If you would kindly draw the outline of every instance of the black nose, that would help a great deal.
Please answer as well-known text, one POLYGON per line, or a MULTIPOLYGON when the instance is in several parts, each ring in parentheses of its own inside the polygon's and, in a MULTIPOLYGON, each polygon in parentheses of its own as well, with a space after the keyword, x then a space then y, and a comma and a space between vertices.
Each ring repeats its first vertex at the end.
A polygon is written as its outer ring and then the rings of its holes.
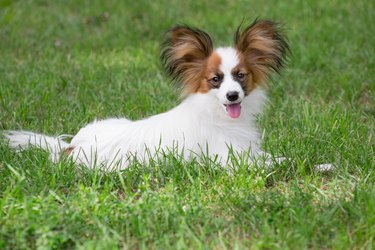
POLYGON ((239 97, 239 93, 236 91, 230 91, 232 92, 228 92, 226 95, 226 96, 229 101, 236 101, 239 97))

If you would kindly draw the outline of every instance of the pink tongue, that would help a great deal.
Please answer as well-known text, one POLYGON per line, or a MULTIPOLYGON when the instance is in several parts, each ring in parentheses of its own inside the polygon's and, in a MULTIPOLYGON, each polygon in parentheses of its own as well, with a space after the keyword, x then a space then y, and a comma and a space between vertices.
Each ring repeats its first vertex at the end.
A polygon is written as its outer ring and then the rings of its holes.
POLYGON ((230 104, 226 106, 227 111, 229 116, 232 118, 238 118, 240 116, 241 110, 241 104, 239 103, 235 104, 230 104))

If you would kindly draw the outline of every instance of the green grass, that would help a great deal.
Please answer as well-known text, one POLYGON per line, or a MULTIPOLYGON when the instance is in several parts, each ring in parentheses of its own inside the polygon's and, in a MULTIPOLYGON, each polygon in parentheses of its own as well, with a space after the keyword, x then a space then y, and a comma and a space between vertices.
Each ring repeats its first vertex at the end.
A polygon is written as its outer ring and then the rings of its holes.
POLYGON ((374 166, 375 66, 374 1, 217 1, 58 1, 21 1, 1 0, 0 9, 0 129, 24 129, 51 134, 76 133, 80 127, 96 118, 122 116, 137 119, 168 110, 178 104, 178 94, 171 87, 161 68, 158 56, 164 31, 176 23, 185 23, 202 28, 212 35, 217 45, 230 44, 234 30, 244 16, 252 20, 257 16, 284 21, 293 54, 287 69, 281 76, 274 77, 269 90, 270 103, 258 122, 264 132, 263 149, 276 155, 282 155, 295 159, 272 170, 250 169, 242 164, 232 174, 210 163, 184 162, 171 154, 146 166, 135 162, 129 169, 119 173, 101 173, 76 167, 69 161, 51 164, 45 152, 33 148, 19 154, 9 150, 4 142, 0 144, 0 248, 23 249, 27 248, 54 249, 68 248, 99 249, 119 248, 192 249, 260 248, 375 249, 375 185, 374 166), (319 173, 313 170, 313 165, 330 162, 338 167, 331 173, 319 173))

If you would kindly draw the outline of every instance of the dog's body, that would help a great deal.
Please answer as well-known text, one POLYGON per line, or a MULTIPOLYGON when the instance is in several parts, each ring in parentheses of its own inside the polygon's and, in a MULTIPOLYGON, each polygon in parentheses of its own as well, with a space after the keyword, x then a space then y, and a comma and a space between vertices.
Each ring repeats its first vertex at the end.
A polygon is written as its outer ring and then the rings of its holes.
POLYGON ((237 31, 235 38, 236 48, 223 48, 213 49, 210 37, 202 31, 184 26, 178 26, 171 30, 168 38, 164 44, 162 58, 168 72, 177 82, 181 83, 185 98, 180 105, 169 111, 143 120, 133 121, 125 119, 109 119, 92 123, 81 129, 69 144, 58 138, 53 138, 28 132, 18 132, 10 131, 5 134, 9 141, 11 147, 27 147, 30 143, 52 151, 54 160, 58 160, 60 154, 68 155, 78 162, 90 167, 98 165, 125 167, 129 164, 129 157, 135 156, 139 159, 145 160, 156 155, 160 152, 176 152, 184 155, 185 159, 204 154, 215 157, 225 164, 229 151, 241 154, 246 152, 251 156, 261 155, 260 144, 260 137, 255 125, 255 116, 260 113, 266 99, 262 85, 272 70, 277 71, 282 67, 288 46, 279 32, 275 23, 268 21, 256 21, 241 33, 237 31))
POLYGON ((81 129, 71 142, 69 146, 72 157, 91 167, 94 159, 101 163, 117 162, 120 160, 136 154, 138 158, 147 160, 149 156, 154 157, 158 151, 183 153, 185 159, 203 154, 207 154, 211 156, 217 155, 219 160, 224 164, 228 156, 228 146, 232 147, 235 152, 241 152, 249 150, 254 154, 259 154, 260 137, 255 127, 254 115, 259 112, 265 96, 261 89, 253 92, 251 97, 242 102, 243 115, 237 119, 226 117, 223 108, 217 105, 214 98, 208 98, 202 94, 195 94, 190 96, 179 105, 168 112, 153 116, 143 120, 131 121, 124 119, 112 119, 95 122, 81 129), (82 151, 90 153, 83 154, 82 151))

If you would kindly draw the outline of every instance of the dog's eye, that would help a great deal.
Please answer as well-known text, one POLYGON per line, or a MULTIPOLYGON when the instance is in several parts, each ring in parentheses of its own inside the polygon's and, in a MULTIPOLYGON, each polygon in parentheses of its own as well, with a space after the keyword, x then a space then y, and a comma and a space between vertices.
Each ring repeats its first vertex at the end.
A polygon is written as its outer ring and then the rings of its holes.
POLYGON ((237 73, 237 78, 239 79, 243 79, 245 76, 245 74, 240 72, 237 73))
POLYGON ((211 79, 214 83, 218 83, 220 80, 221 79, 217 76, 216 76, 211 79))
POLYGON ((220 85, 222 81, 222 78, 219 76, 215 76, 213 77, 209 80, 209 81, 214 88, 218 88, 220 85))

